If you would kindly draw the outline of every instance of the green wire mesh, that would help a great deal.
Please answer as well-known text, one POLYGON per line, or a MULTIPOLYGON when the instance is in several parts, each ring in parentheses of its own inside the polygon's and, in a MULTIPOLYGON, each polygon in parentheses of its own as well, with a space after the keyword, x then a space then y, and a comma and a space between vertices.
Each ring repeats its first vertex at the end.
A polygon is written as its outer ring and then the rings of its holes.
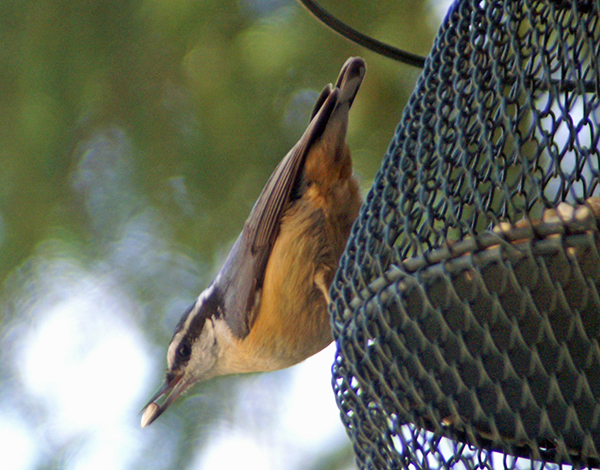
POLYGON ((600 166, 600 1, 467 0, 455 2, 448 13, 355 226, 332 288, 332 322, 338 349, 332 379, 337 401, 361 469, 586 467, 600 465, 600 198, 599 178, 600 166))

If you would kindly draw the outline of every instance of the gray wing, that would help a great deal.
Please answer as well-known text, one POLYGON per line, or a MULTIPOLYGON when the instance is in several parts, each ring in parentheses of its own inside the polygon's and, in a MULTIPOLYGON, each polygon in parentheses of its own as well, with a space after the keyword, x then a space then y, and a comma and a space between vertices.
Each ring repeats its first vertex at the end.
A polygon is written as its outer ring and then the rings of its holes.
POLYGON ((267 182, 252 210, 222 269, 213 284, 222 301, 224 310, 222 314, 234 334, 239 338, 244 338, 248 333, 253 322, 259 300, 267 263, 274 243, 278 235, 282 216, 290 204, 293 189, 299 186, 302 175, 303 164, 312 146, 321 136, 339 100, 340 94, 340 86, 350 67, 352 60, 357 61, 353 70, 358 69, 359 81, 354 90, 350 102, 356 93, 364 72, 364 62, 360 59, 349 59, 341 71, 336 88, 327 85, 318 98, 310 123, 301 138, 279 164, 267 182))

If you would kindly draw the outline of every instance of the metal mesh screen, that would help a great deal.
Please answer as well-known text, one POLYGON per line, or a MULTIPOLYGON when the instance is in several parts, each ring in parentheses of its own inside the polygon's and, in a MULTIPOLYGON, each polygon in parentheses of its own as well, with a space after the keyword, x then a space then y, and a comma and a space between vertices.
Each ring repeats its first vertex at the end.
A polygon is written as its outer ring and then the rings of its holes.
POLYGON ((600 127, 600 1, 467 0, 456 2, 449 11, 351 236, 332 290, 333 328, 338 347, 333 380, 337 400, 361 468, 542 468, 546 466, 597 466, 600 462, 600 268, 600 127))

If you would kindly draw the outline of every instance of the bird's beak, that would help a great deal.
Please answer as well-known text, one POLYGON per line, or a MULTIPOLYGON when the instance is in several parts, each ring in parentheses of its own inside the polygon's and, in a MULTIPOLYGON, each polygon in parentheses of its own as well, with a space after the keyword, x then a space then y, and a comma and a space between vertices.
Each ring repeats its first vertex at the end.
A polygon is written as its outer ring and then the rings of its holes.
POLYGON ((183 381, 183 374, 173 375, 168 374, 165 383, 150 400, 144 408, 141 420, 141 427, 143 428, 149 425, 156 420, 185 389, 185 381, 183 381))

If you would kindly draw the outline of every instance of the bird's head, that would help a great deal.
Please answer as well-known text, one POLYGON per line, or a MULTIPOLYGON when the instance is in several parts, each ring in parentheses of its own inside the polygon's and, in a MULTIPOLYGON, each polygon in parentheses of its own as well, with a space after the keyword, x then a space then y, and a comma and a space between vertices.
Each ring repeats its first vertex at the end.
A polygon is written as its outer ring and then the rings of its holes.
POLYGON ((194 384, 223 374, 218 370, 219 358, 223 351, 223 343, 227 343, 230 339, 221 316, 221 308, 218 303, 218 296, 212 295, 213 290, 209 287, 198 299, 182 316, 177 326, 167 351, 167 370, 164 384, 161 388, 152 398, 146 406, 142 418, 142 427, 148 426, 162 414, 176 398, 180 396, 194 384))

